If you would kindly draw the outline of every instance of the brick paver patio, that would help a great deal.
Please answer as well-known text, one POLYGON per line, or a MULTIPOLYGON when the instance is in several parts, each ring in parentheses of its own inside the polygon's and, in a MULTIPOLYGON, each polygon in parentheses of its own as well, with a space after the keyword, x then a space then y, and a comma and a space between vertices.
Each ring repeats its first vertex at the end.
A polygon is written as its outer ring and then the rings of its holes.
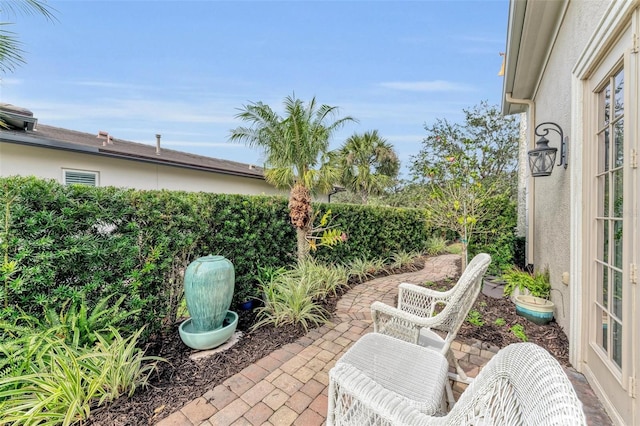
MULTIPOLYGON (((350 289, 339 301, 331 323, 310 331, 295 342, 278 349, 212 389, 203 389, 203 395, 157 423, 156 426, 241 426, 272 425, 276 426, 297 425, 311 426, 323 424, 326 418, 328 373, 343 353, 362 335, 372 331, 370 308, 371 302, 378 300, 393 306, 399 282, 422 283, 426 281, 436 281, 457 275, 456 261, 457 255, 443 255, 428 259, 423 270, 414 272, 378 278, 350 289)), ((589 425, 607 425, 612 423, 582 375, 570 369, 567 373, 584 405, 589 425)), ((454 341, 453 347, 461 365, 471 377, 475 376, 497 350, 481 343, 471 346, 454 341)), ((454 391, 461 392, 463 387, 456 383, 454 391)))

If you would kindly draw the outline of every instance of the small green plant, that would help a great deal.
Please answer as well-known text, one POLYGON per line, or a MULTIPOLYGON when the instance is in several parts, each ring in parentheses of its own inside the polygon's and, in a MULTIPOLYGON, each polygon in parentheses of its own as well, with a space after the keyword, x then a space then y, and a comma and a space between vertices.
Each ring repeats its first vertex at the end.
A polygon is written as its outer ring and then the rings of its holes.
POLYGON ((501 318, 497 318, 494 322, 495 325, 501 327, 505 325, 506 323, 505 319, 501 318))
POLYGON ((369 260, 362 258, 357 258, 346 264, 348 272, 350 278, 354 277, 356 281, 360 283, 364 282, 370 279, 386 267, 384 259, 379 259, 369 260))
POLYGON ((533 296, 548 299, 551 289, 548 268, 541 272, 536 272, 532 274, 526 271, 521 270, 515 267, 512 267, 504 272, 502 277, 506 282, 504 293, 507 296, 511 296, 516 288, 522 291, 526 289, 533 296))
POLYGON ((257 309, 257 316, 258 320, 253 327, 255 329, 268 324, 275 326, 290 324, 301 324, 306 330, 311 325, 319 325, 326 322, 329 313, 315 301, 318 294, 318 287, 317 282, 305 276, 301 277, 288 273, 279 276, 263 287, 266 305, 257 309))
POLYGON ((523 326, 519 324, 514 324, 510 329, 511 332, 519 339, 524 342, 528 342, 528 338, 526 334, 523 326))
POLYGON ((348 273, 346 267, 339 266, 335 267, 326 265, 310 257, 298 261, 297 267, 287 273, 294 278, 296 277, 311 283, 314 289, 313 296, 315 298, 321 299, 330 294, 336 295, 339 288, 346 285, 348 280, 348 273))
POLYGON ((110 331, 124 324, 126 319, 138 313, 139 310, 126 311, 121 308, 126 296, 122 296, 110 305, 109 301, 113 298, 113 294, 99 300, 91 310, 89 308, 83 296, 78 304, 67 299, 59 313, 50 308, 45 311, 45 327, 59 327, 67 342, 75 347, 93 345, 98 339, 98 333, 102 333, 103 338, 109 338, 110 331))
POLYGON ((460 243, 453 243, 455 244, 451 244, 446 247, 445 251, 451 254, 462 254, 463 250, 463 245, 460 243))
POLYGON ((427 240, 425 246, 425 251, 427 255, 434 256, 445 252, 447 248, 447 240, 441 237, 432 237, 427 240))
POLYGON ((392 269, 401 269, 408 268, 412 270, 416 269, 414 264, 417 257, 418 259, 418 254, 414 252, 398 251, 400 252, 394 253, 391 257, 391 265, 390 265, 392 269))
POLYGON ((476 326, 481 327, 484 325, 484 321, 482 320, 482 316, 480 312, 476 310, 471 310, 468 315, 467 317, 467 321, 471 324, 476 326))

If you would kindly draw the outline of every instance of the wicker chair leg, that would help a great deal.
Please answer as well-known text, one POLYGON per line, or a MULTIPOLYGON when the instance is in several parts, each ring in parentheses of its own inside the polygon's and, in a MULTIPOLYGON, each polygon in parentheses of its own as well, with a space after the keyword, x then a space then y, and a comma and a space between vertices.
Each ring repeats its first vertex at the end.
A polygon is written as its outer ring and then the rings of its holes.
POLYGON ((462 383, 470 384, 473 379, 468 377, 465 372, 459 364, 458 360, 453 354, 450 349, 447 353, 447 357, 450 363, 454 365, 457 374, 450 373, 450 377, 459 382, 464 382, 462 383))
MULTIPOLYGON (((448 410, 442 412, 446 413, 451 410, 455 404, 455 399, 453 393, 451 382, 451 380, 447 379, 446 382, 446 393, 448 404, 448 410)), ((445 405, 443 402, 443 406, 445 405)))

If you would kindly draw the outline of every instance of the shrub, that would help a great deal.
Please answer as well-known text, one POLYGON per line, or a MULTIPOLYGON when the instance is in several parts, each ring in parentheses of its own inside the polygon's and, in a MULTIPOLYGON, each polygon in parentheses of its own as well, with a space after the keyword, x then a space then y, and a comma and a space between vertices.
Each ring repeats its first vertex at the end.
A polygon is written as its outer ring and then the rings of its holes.
POLYGON ((474 234, 469 243, 469 254, 470 258, 479 253, 484 252, 490 254, 492 258, 491 264, 487 272, 492 275, 500 275, 504 269, 509 268, 514 262, 515 240, 516 242, 515 229, 517 222, 517 205, 515 201, 506 194, 500 194, 483 200, 482 202, 486 209, 493 213, 486 216, 476 224, 474 234))
MULTIPOLYGON (((0 318, 17 319, 23 312, 44 321, 45 310, 51 309, 56 312, 80 305, 84 299, 90 310, 109 295, 125 296, 119 309, 131 313, 127 319, 131 331, 146 326, 142 339, 174 323, 183 299, 183 272, 187 265, 198 257, 210 254, 223 255, 234 264, 236 279, 235 301, 257 292, 259 268, 280 268, 292 264, 295 259, 296 234, 289 221, 286 197, 275 196, 251 196, 173 191, 150 191, 73 185, 63 186, 54 181, 20 177, 0 178, 0 196, 5 208, 0 214, 0 303, 0 318)), ((314 256, 323 262, 338 264, 358 258, 367 260, 384 259, 401 250, 412 251, 420 250, 431 231, 423 210, 316 203, 313 207, 318 211, 332 210, 332 225, 347 233, 347 242, 333 247, 319 247, 314 256)), ((111 298, 104 309, 110 308, 118 300, 111 298)))

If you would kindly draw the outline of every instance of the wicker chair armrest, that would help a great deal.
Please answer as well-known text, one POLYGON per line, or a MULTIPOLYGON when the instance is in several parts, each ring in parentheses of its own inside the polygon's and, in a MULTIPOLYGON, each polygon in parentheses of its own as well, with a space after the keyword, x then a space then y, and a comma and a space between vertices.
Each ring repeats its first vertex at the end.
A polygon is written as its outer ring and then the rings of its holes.
POLYGON ((356 425, 367 424, 376 425, 380 424, 407 425, 425 425, 438 418, 419 412, 420 407, 392 391, 385 388, 349 364, 338 364, 328 372, 330 378, 329 395, 329 410, 327 418, 327 425, 356 425))
POLYGON ((423 317, 432 317, 435 307, 439 304, 446 304, 451 297, 454 289, 451 289, 445 292, 440 292, 413 284, 407 283, 402 283, 399 285, 398 302, 398 308, 404 311, 423 317))
POLYGON ((421 328, 429 328, 433 327, 437 328, 446 318, 441 315, 437 315, 430 317, 422 317, 382 303, 376 300, 371 306, 371 310, 374 327, 374 332, 385 334, 406 341, 417 344, 419 337, 421 328))

